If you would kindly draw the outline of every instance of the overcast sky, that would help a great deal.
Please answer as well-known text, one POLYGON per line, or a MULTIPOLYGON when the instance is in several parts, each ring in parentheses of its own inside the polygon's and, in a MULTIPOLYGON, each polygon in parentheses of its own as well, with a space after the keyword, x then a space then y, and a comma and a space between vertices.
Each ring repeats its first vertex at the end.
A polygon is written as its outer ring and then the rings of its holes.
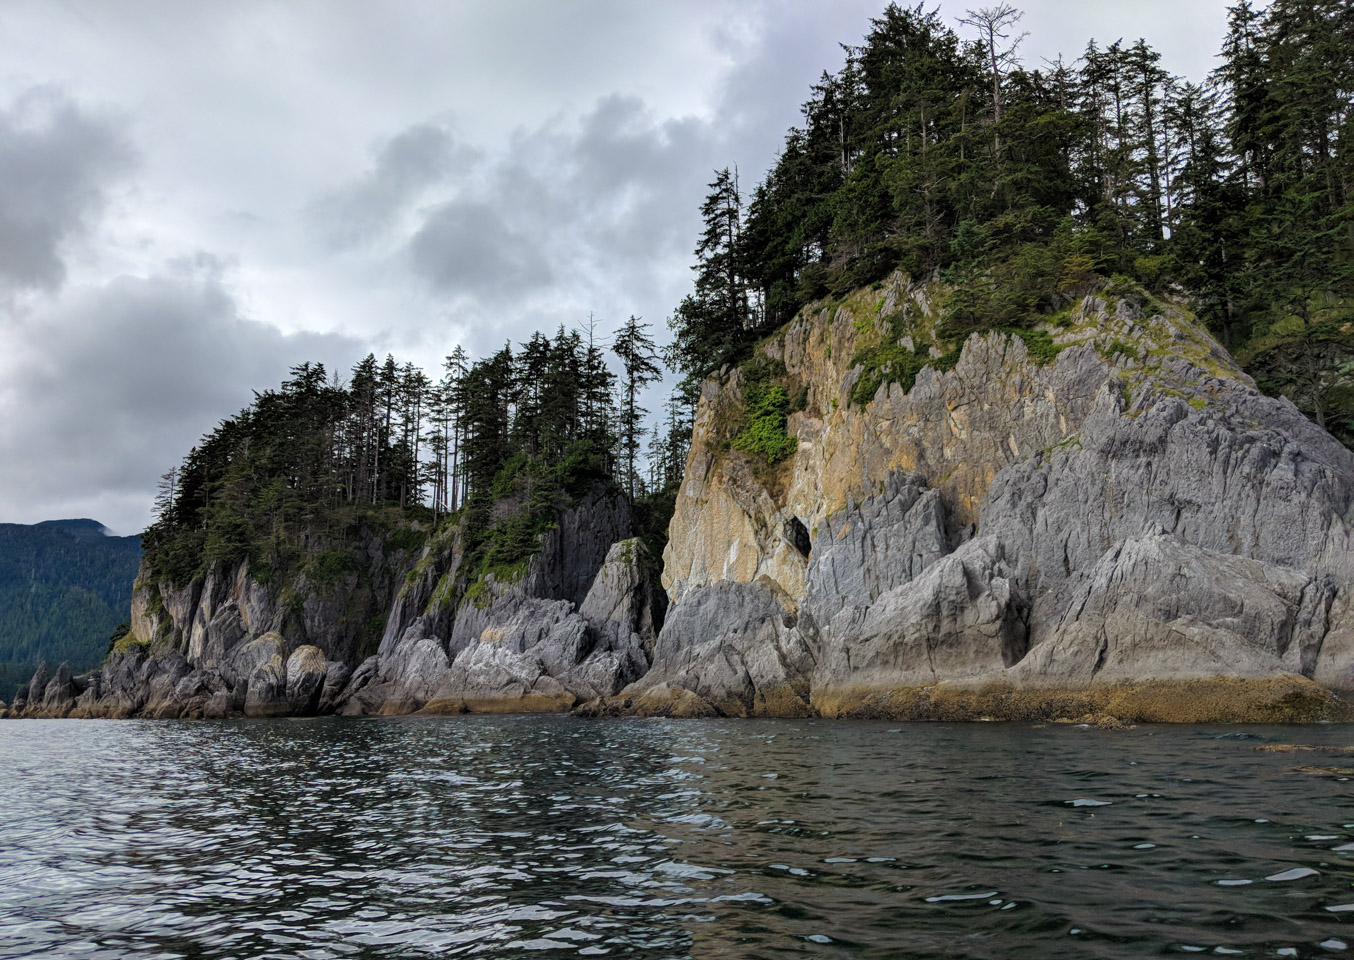
MULTIPOLYGON (((368 351, 413 361, 433 373, 458 341, 475 356, 595 314, 608 331, 633 312, 666 334, 666 318, 688 288, 699 206, 715 168, 738 163, 748 190, 765 171, 820 71, 841 66, 840 42, 858 43, 884 2, 638 2, 375 0, 5 0, 0 3, 0 523, 89 516, 124 534, 145 527, 156 481, 199 437, 305 359, 345 372, 368 351)), ((1201 78, 1211 67, 1225 24, 1225 0, 1027 0, 1024 60, 1076 56, 1089 40, 1147 37, 1175 73, 1201 78)), ((939 9, 949 21, 988 0, 947 1, 939 9)))

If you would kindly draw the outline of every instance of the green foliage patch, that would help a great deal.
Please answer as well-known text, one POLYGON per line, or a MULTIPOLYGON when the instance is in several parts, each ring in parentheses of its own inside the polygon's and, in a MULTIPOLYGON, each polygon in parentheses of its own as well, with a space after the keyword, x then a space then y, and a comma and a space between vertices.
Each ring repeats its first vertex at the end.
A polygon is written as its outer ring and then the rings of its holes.
POLYGON ((783 380, 788 375, 783 362, 761 358, 745 366, 744 406, 744 427, 731 439, 731 446, 753 458, 756 462, 773 465, 791 456, 797 448, 798 439, 787 432, 786 426, 792 403, 783 380))
POLYGON ((1050 334, 1044 330, 1029 331, 1023 330, 1012 331, 1017 336, 1023 341, 1031 358, 1039 365, 1046 365, 1053 362, 1062 350, 1063 347, 1054 342, 1050 334))
POLYGON ((910 392, 920 371, 928 366, 942 372, 952 369, 959 359, 961 347, 951 348, 938 357, 932 357, 930 343, 922 343, 909 350, 901 341, 908 333, 903 315, 896 313, 882 319, 885 330, 882 341, 857 351, 852 358, 852 365, 861 367, 861 373, 852 388, 849 400, 857 406, 862 408, 873 400, 881 386, 885 384, 898 384, 905 393, 910 392))
POLYGON ((358 571, 359 567, 356 559, 349 550, 337 549, 327 549, 321 551, 311 558, 305 569, 306 578, 309 584, 323 594, 330 592, 347 576, 358 571))

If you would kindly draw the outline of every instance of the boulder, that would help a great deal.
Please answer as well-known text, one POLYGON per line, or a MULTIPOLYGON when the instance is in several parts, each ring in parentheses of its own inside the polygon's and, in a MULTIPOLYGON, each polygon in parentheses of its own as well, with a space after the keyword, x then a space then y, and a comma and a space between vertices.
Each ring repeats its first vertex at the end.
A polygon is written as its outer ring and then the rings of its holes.
POLYGON ((294 715, 305 715, 314 713, 320 699, 329 669, 329 663, 320 649, 312 645, 302 645, 292 652, 285 665, 285 697, 288 713, 294 715))
POLYGON ((809 714, 809 683, 817 659, 818 631, 811 621, 801 619, 798 606, 770 579, 749 584, 724 582, 690 591, 680 603, 671 608, 655 645, 653 666, 642 679, 621 691, 618 696, 638 701, 660 686, 686 689, 719 713, 732 716, 759 714, 798 716, 809 714))
POLYGON ((268 660, 257 665, 248 676, 243 713, 250 717, 267 717, 288 715, 290 707, 286 697, 286 665, 280 654, 275 654, 268 660))

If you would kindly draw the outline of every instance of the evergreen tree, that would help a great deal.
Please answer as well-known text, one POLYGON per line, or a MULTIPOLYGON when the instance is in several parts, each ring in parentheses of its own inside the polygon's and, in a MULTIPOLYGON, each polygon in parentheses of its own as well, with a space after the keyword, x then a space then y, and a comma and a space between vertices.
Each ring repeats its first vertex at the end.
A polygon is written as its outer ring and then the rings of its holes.
POLYGON ((661 372, 657 364, 657 351, 651 338, 647 333, 649 326, 632 315, 616 335, 612 349, 623 364, 621 412, 619 422, 619 433, 622 458, 625 463, 625 479, 631 500, 636 497, 636 460, 644 434, 643 419, 648 411, 638 404, 637 395, 642 388, 660 378, 661 372))
POLYGON ((745 340, 752 323, 746 285, 742 274, 739 254, 742 223, 742 203, 735 175, 725 168, 717 172, 701 210, 704 228, 695 252, 697 262, 693 269, 696 273, 695 292, 683 300, 670 321, 674 334, 673 353, 683 368, 708 371, 727 359, 745 340))

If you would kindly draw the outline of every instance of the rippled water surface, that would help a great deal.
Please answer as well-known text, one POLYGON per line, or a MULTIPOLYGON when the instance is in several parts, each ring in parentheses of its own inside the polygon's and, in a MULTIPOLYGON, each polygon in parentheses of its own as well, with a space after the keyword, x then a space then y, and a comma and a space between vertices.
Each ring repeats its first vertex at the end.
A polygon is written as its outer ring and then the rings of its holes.
POLYGON ((1337 956, 1354 942, 1354 781, 1345 781, 1354 753, 1257 751, 1265 743, 1352 744, 1350 727, 1147 727, 1117 733, 1054 725, 896 725, 818 721, 588 721, 558 716, 199 722, 8 721, 0 724, 0 957, 382 957, 477 956, 1130 958, 1195 953, 1259 956, 1337 956))

